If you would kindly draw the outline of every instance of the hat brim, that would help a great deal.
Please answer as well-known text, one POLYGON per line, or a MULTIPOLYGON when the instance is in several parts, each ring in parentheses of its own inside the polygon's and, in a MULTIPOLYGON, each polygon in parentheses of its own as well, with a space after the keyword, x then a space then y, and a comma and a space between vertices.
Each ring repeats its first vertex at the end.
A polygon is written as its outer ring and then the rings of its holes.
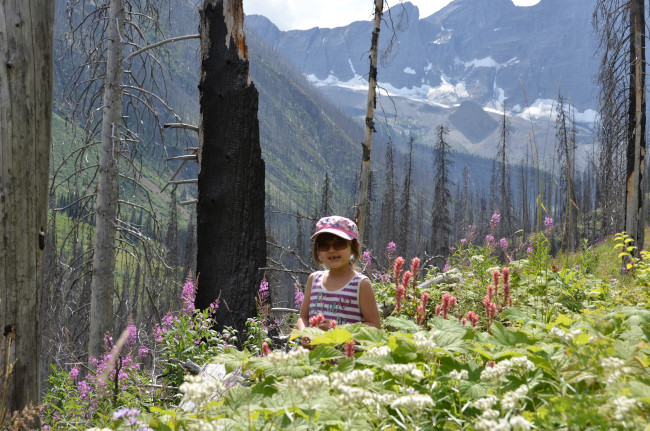
POLYGON ((311 238, 312 239, 316 238, 319 235, 323 233, 329 233, 350 241, 356 239, 356 238, 344 231, 333 228, 323 228, 312 235, 311 238))

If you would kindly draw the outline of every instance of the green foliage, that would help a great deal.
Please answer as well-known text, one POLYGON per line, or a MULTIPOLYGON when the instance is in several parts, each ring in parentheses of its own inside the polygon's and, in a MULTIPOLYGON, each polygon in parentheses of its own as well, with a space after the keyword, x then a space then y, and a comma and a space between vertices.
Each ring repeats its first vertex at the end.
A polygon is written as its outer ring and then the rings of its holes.
MULTIPOLYGON (((638 272, 641 263, 622 280, 636 292, 621 298, 610 281, 597 278, 599 267, 584 268, 598 261, 599 248, 593 248, 582 258, 586 265, 557 267, 548 254, 548 245, 541 235, 528 259, 511 262, 508 272, 475 249, 455 258, 455 278, 415 290, 410 286, 408 295, 429 294, 432 299, 424 322, 407 307, 386 317, 381 330, 360 324, 342 325, 326 332, 314 327, 292 332, 292 338, 307 336, 312 340, 313 351, 298 348, 259 353, 258 343, 264 338, 261 317, 250 322, 248 348, 222 347, 205 350, 205 356, 191 356, 225 365, 227 372, 238 372, 245 377, 245 384, 224 385, 204 377, 187 378, 180 388, 184 401, 192 400, 199 407, 188 412, 174 407, 153 407, 137 416, 137 420, 155 430, 208 429, 462 429, 644 429, 650 420, 650 311, 645 304, 626 303, 624 298, 638 298, 646 287, 638 272), (483 303, 490 284, 498 287, 491 300, 499 306, 490 326, 483 303), (458 302, 446 318, 434 309, 447 294, 456 297, 458 302), (458 317, 457 309, 463 318, 469 310, 480 316, 476 326, 458 317), (514 300, 512 306, 503 298, 506 279, 514 300)), ((178 323, 174 338, 186 338, 189 351, 192 338, 200 336, 189 324, 178 323)), ((396 283, 378 278, 373 287, 388 298, 396 283)), ((108 424, 114 429, 129 429, 123 418, 92 424, 108 424)), ((74 391, 74 384, 60 377, 59 391, 74 391)), ((433 270, 426 278, 441 276, 433 270)), ((81 411, 71 404, 70 412, 81 411)))

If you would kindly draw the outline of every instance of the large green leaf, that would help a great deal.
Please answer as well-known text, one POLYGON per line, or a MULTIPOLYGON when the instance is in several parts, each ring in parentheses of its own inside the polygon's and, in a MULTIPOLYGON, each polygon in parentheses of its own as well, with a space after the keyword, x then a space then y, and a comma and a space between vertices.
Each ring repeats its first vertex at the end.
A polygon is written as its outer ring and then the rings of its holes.
POLYGON ((353 339, 352 334, 347 330, 342 328, 338 328, 322 333, 322 335, 319 335, 312 339, 311 344, 315 346, 325 344, 331 344, 340 345, 349 341, 353 339))
POLYGON ((388 339, 388 335, 386 331, 381 329, 376 328, 363 324, 353 324, 348 328, 352 335, 353 339, 361 344, 376 345, 381 343, 385 343, 388 339))
POLYGON ((524 325, 532 320, 527 314, 517 308, 507 308, 501 312, 501 316, 510 321, 514 323, 519 323, 524 325))
POLYGON ((512 330, 503 326, 500 322, 497 321, 492 324, 491 329, 492 335, 495 342, 501 345, 511 347, 515 347, 520 344, 532 345, 534 342, 523 332, 512 330))
POLYGON ((411 320, 400 317, 393 316, 389 316, 385 321, 385 325, 407 333, 414 333, 423 329, 421 327, 411 320))
POLYGON ((316 346, 313 351, 310 352, 310 361, 313 360, 320 362, 330 360, 336 360, 340 359, 344 357, 343 353, 339 350, 331 346, 322 344, 316 346))

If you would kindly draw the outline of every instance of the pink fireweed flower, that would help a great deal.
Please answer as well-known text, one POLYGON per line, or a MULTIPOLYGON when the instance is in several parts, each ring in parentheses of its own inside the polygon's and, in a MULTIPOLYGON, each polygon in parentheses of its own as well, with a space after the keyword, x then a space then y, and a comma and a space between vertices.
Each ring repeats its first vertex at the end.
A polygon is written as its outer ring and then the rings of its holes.
POLYGON ((296 284, 295 287, 295 295, 294 299, 296 308, 300 308, 304 300, 304 294, 298 284, 296 284))
POLYGON ((386 252, 390 255, 394 254, 396 251, 396 244, 392 241, 388 243, 386 250, 386 252))
POLYGON ((144 358, 148 355, 149 351, 147 348, 141 347, 138 351, 138 358, 142 359, 143 358, 144 358))
POLYGON ((181 294, 181 314, 186 316, 195 312, 195 308, 194 304, 196 292, 196 287, 193 281, 190 279, 186 281, 181 294))
POLYGON ((533 247, 528 247, 526 251, 528 252, 526 253, 533 254, 534 250, 533 247))
POLYGON ((395 302, 398 315, 400 314, 402 306, 402 302, 405 296, 405 294, 406 290, 404 286, 399 286, 396 291, 396 300, 395 302))
POLYGON ((127 345, 134 347, 137 343, 137 329, 135 325, 128 325, 127 328, 128 334, 127 345))
POLYGON ((399 280, 402 270, 403 265, 405 261, 403 257, 400 256, 395 259, 393 269, 393 275, 395 282, 396 286, 399 286, 399 280))
POLYGON ((368 271, 370 271, 371 265, 372 264, 371 259, 371 255, 370 251, 364 251, 362 257, 362 262, 368 271))
POLYGON ((497 229, 496 228, 500 222, 500 214, 498 213, 494 213, 491 218, 490 223, 490 227, 492 232, 493 232, 497 229))
POLYGON ((322 323, 323 323, 325 319, 323 314, 320 313, 314 316, 313 316, 309 319, 310 327, 317 327, 322 323))
POLYGON ((79 375, 79 370, 76 366, 72 368, 69 374, 73 381, 76 381, 79 375))
POLYGON ((461 246, 465 246, 467 243, 467 238, 462 238, 460 241, 461 246))
POLYGON ((271 352, 271 351, 267 342, 263 342, 262 345, 262 356, 268 356, 271 352))
POLYGON ((266 301, 269 295, 269 286, 268 282, 264 276, 260 284, 259 290, 258 291, 258 295, 261 303, 264 304, 266 301))
POLYGON ((494 236, 489 234, 485 236, 485 243, 490 246, 494 246, 495 244, 494 236))
POLYGON ((501 238, 500 241, 500 246, 502 249, 506 249, 508 248, 508 244, 506 238, 501 238))
POLYGON ((452 268, 450 264, 448 263, 446 263, 443 269, 443 273, 450 271, 452 268))
POLYGON ((550 217, 545 217, 544 224, 546 228, 547 229, 551 229, 553 226, 553 219, 550 217))
POLYGON ((353 340, 349 340, 349 341, 345 343, 344 350, 346 358, 354 358, 354 351, 355 341, 353 340))

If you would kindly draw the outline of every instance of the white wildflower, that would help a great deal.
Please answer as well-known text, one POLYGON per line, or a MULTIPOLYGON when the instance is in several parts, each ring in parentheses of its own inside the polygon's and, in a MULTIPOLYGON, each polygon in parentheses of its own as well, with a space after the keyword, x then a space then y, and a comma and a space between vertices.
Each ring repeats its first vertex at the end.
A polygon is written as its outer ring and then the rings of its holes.
POLYGON ((405 410, 416 411, 420 411, 428 407, 433 407, 434 403, 432 398, 427 394, 408 394, 410 395, 401 396, 392 401, 390 405, 393 409, 404 408, 405 410))
POLYGON ((436 330, 428 333, 424 332, 420 332, 413 334, 413 341, 416 345, 418 350, 423 353, 434 351, 436 347, 435 339, 440 333, 440 331, 436 330))
POLYGON ((368 392, 366 398, 361 401, 364 405, 371 407, 376 406, 384 406, 388 405, 396 398, 396 394, 392 392, 381 395, 373 392, 368 392))
POLYGON ((389 356, 391 353, 391 348, 388 346, 384 345, 384 346, 370 348, 365 354, 367 357, 374 358, 381 358, 389 356))
POLYGON ((481 372, 480 376, 481 380, 497 380, 507 375, 510 370, 511 366, 511 360, 505 360, 496 364, 492 367, 487 367, 481 372))
POLYGON ((361 370, 354 370, 350 372, 344 373, 336 371, 330 375, 330 380, 333 387, 339 389, 342 385, 349 386, 355 385, 360 386, 364 386, 368 384, 373 381, 374 377, 374 372, 369 369, 363 369, 361 370))
POLYGON ((223 431, 225 428, 221 425, 214 422, 206 422, 201 420, 198 423, 190 424, 187 429, 190 431, 223 431))
POLYGON ((372 393, 365 389, 357 387, 349 386, 342 384, 337 387, 342 392, 338 397, 343 405, 362 403, 368 399, 372 399, 372 393))
POLYGON ((329 381, 328 377, 318 374, 310 375, 296 381, 296 385, 303 396, 308 397, 308 398, 312 396, 319 391, 323 387, 329 386, 329 381))
POLYGON ((580 329, 576 329, 569 332, 567 332, 562 329, 558 327, 554 327, 550 330, 550 334, 558 338, 567 343, 571 342, 574 338, 575 336, 580 335, 581 331, 580 329))
POLYGON ((500 418, 499 420, 491 419, 483 417, 479 417, 475 424, 475 429, 478 431, 510 431, 510 425, 506 419, 500 418))
POLYGON ((275 366, 282 366, 287 365, 292 362, 298 360, 302 359, 309 354, 308 350, 302 347, 299 347, 295 349, 287 352, 280 350, 273 351, 265 357, 275 366))
POLYGON ((521 371, 534 371, 535 367, 534 363, 529 360, 526 355, 521 357, 515 357, 510 360, 512 368, 521 371))
POLYGON ((517 431, 517 430, 528 431, 531 429, 531 423, 527 421, 524 417, 519 415, 514 415, 516 416, 512 416, 509 420, 509 423, 512 428, 512 430, 517 431))
POLYGON ((484 256, 480 255, 474 255, 470 257, 470 261, 475 264, 479 264, 483 262, 484 260, 484 256))
POLYGON ((389 372, 396 377, 402 377, 411 373, 416 367, 414 363, 410 363, 406 364, 388 364, 383 367, 384 369, 389 372))
POLYGON ((484 411, 491 409, 497 402, 498 400, 496 396, 492 395, 488 395, 487 397, 481 398, 477 400, 476 400, 472 403, 474 407, 478 408, 479 410, 484 411))
POLYGON ((550 334, 555 337, 558 338, 567 343, 571 341, 573 337, 562 329, 558 327, 554 327, 550 329, 550 334))
POLYGON ((468 371, 464 369, 463 370, 457 371, 458 370, 453 370, 450 372, 450 376, 451 380, 458 382, 462 380, 467 380, 468 378, 468 371))
POLYGON ((601 359, 600 364, 605 370, 605 379, 608 384, 616 382, 622 374, 622 369, 625 363, 624 361, 618 358, 614 357, 607 357, 601 359))
POLYGON ((624 420, 631 410, 633 410, 637 403, 637 400, 633 398, 629 398, 625 396, 618 396, 613 402, 615 409, 613 416, 616 420, 620 421, 624 420))
POLYGON ((195 376, 186 375, 184 379, 184 383, 180 385, 179 389, 184 395, 184 400, 193 402, 197 405, 200 405, 217 393, 222 393, 225 389, 221 382, 211 377, 195 376))
POLYGON ((517 390, 513 391, 506 392, 503 396, 501 402, 501 407, 507 410, 512 410, 518 407, 520 403, 520 401, 524 399, 528 392, 529 387, 525 385, 521 385, 517 390))

